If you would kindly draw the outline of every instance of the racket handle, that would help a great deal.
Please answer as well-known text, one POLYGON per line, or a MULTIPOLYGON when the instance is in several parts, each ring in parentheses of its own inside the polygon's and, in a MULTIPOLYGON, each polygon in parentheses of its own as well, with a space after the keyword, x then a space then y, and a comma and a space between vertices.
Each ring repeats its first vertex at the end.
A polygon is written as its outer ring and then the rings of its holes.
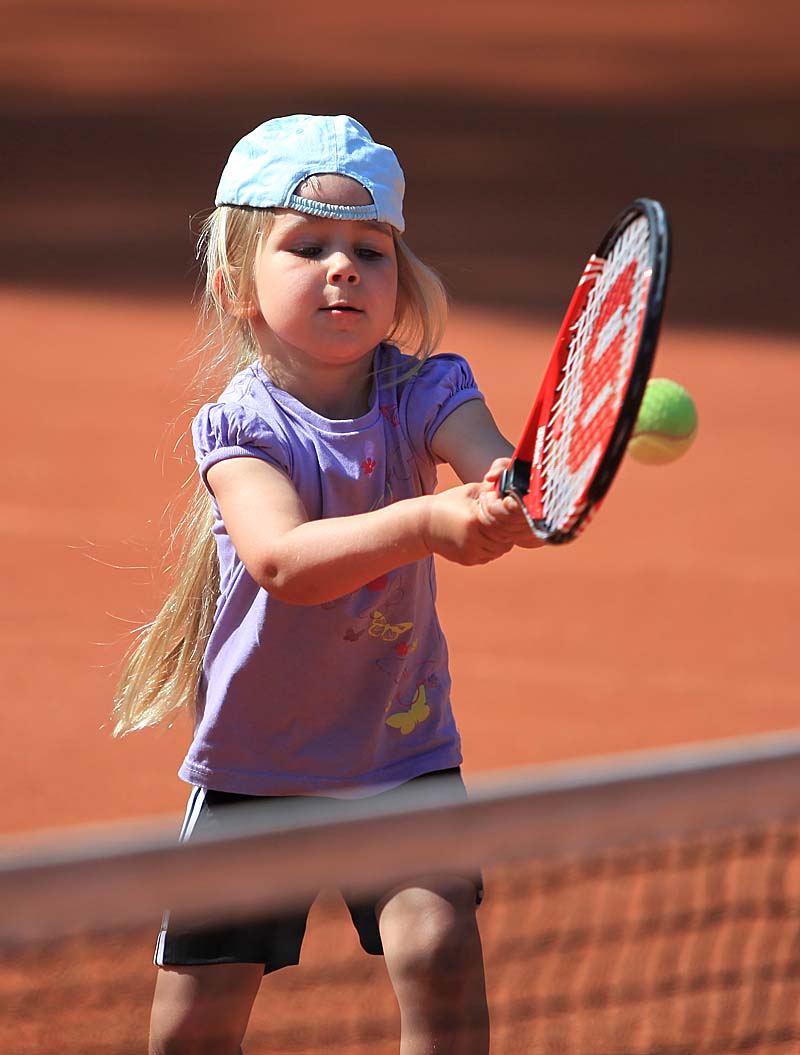
POLYGON ((510 464, 502 473, 499 480, 497 489, 500 496, 504 497, 512 492, 520 497, 527 495, 530 489, 531 463, 518 458, 513 460, 510 464))

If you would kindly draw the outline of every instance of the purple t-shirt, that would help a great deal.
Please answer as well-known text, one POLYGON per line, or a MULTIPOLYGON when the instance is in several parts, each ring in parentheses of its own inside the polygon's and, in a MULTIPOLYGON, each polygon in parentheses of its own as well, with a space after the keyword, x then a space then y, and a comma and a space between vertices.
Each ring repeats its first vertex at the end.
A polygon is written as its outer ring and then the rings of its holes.
MULTIPOLYGON (((198 714, 193 740, 179 775, 189 783, 235 793, 265 795, 365 793, 461 763, 460 741, 451 709, 447 648, 435 611, 435 575, 432 557, 401 567, 350 594, 317 606, 290 605, 272 597, 251 578, 235 551, 214 503, 221 586, 213 630, 206 650, 198 696, 198 714)), ((258 362, 236 375, 217 402, 203 407, 192 424, 195 448, 202 479, 214 463, 232 457, 255 456, 277 467, 291 479, 311 519, 357 514, 434 491, 437 467, 429 442, 443 420, 463 402, 482 398, 466 361, 447 353, 428 358, 414 377, 401 379, 415 362, 388 344, 375 351, 375 380, 368 413, 356 420, 327 420, 272 384, 258 362)))

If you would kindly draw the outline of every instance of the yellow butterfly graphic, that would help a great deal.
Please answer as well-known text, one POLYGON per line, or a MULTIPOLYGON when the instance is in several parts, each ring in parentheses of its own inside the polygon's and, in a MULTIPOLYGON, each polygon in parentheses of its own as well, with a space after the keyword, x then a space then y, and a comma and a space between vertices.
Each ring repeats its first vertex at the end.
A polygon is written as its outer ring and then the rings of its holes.
POLYGON ((397 624, 392 624, 388 622, 383 614, 379 610, 374 610, 371 615, 372 623, 368 632, 371 637, 380 639, 387 642, 396 641, 401 635, 405 633, 413 627, 413 622, 405 622, 397 624))
POLYGON ((409 735, 417 725, 425 721, 430 716, 430 709, 426 701, 426 690, 424 684, 420 684, 417 688, 411 707, 408 711, 398 711, 386 718, 386 724, 394 728, 398 728, 402 735, 409 735))

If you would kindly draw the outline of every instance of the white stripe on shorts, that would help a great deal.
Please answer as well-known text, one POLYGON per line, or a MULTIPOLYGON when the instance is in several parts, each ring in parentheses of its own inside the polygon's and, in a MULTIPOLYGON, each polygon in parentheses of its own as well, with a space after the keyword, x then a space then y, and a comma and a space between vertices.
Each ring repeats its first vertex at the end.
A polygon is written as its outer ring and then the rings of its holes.
MULTIPOLYGON (((179 842, 188 841, 197 823, 206 795, 206 789, 202 787, 193 787, 190 794, 183 823, 180 831, 179 842)), ((163 966, 164 947, 167 928, 170 914, 168 909, 163 915, 160 933, 158 937, 153 961, 156 966, 163 966)))

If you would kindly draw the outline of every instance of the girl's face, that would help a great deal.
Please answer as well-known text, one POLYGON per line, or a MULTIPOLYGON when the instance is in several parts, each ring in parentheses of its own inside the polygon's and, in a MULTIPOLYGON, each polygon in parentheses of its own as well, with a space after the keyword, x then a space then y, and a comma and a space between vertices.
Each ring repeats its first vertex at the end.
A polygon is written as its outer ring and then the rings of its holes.
MULTIPOLYGON (((266 355, 304 359, 329 366, 353 363, 369 354, 389 333, 394 322, 397 294, 397 259, 390 226, 374 222, 321 218, 289 210, 277 210, 272 226, 258 251, 255 267, 255 288, 260 313, 259 338, 266 355)), ((344 177, 320 176, 313 181, 318 200, 339 204, 365 204, 371 200, 362 186, 344 177)))

